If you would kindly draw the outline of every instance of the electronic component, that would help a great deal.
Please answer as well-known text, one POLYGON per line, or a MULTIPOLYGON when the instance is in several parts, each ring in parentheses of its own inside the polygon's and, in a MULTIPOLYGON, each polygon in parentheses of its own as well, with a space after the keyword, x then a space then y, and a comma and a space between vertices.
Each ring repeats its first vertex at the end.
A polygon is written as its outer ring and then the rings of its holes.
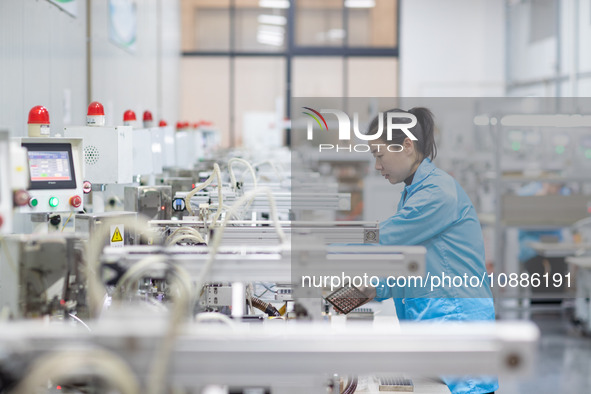
POLYGON ((410 392, 414 392, 414 386, 412 380, 408 378, 397 376, 399 377, 388 377, 382 376, 378 377, 379 385, 379 391, 387 391, 410 392))
POLYGON ((215 284, 207 287, 207 307, 216 309, 225 306, 232 306, 232 290, 231 286, 227 285, 221 285, 215 284))
POLYGON ((372 308, 364 307, 358 307, 353 310, 347 315, 347 319, 349 320, 353 319, 354 320, 366 320, 373 321, 374 317, 374 312, 372 308))
POLYGON ((326 300, 332 304, 335 310, 339 313, 343 314, 347 314, 352 311, 356 308, 362 305, 370 299, 363 293, 360 290, 353 286, 349 287, 343 287, 338 289, 326 297, 326 300))
POLYGON ((76 189, 75 171, 74 167, 71 144, 67 143, 42 144, 40 143, 24 143, 21 145, 27 149, 31 184, 30 189, 76 189))

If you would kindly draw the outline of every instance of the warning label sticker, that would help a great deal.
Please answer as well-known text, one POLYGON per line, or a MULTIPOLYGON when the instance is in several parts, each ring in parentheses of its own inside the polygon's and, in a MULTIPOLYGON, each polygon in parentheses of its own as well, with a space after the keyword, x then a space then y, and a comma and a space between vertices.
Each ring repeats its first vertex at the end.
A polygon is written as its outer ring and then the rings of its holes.
POLYGON ((124 225, 111 225, 110 228, 110 245, 116 247, 123 247, 124 245, 124 225))

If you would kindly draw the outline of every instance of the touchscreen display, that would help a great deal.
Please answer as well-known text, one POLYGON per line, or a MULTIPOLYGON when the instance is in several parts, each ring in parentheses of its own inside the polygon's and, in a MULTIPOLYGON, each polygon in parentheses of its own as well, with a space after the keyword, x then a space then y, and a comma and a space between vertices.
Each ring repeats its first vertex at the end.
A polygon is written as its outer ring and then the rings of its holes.
POLYGON ((72 172, 70 166, 69 152, 65 151, 29 151, 28 154, 29 159, 30 175, 31 181, 72 181, 72 172))
POLYGON ((21 145, 28 150, 27 156, 29 164, 30 178, 30 189, 44 189, 48 190, 57 189, 76 189, 76 175, 72 151, 72 146, 70 143, 52 142, 25 142, 21 145))

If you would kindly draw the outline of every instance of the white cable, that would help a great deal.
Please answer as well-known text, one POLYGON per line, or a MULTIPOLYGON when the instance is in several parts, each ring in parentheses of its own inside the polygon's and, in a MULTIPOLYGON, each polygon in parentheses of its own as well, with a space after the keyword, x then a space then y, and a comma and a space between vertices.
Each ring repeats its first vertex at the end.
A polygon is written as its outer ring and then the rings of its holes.
POLYGON ((32 364, 29 372, 12 393, 19 394, 37 393, 40 387, 47 388, 47 381, 59 382, 66 381, 79 376, 86 376, 90 371, 94 375, 103 379, 122 394, 140 394, 140 386, 137 378, 127 363, 114 353, 98 348, 90 349, 66 349, 49 353, 39 357, 32 364))
POLYGON ((90 332, 92 331, 88 325, 82 320, 76 316, 70 313, 68 313, 69 316, 80 324, 82 325, 90 332))
POLYGON ((166 239, 164 243, 167 245, 171 243, 171 241, 176 235, 180 233, 185 234, 189 234, 193 235, 197 237, 201 237, 202 239, 201 233, 197 230, 191 227, 186 226, 182 226, 177 229, 170 234, 166 239))
POLYGON ((243 159, 237 158, 233 158, 228 161, 228 167, 231 180, 231 186, 235 191, 236 187, 236 179, 233 170, 233 163, 237 162, 242 164, 246 166, 251 173, 253 180, 255 190, 257 187, 257 179, 256 174, 251 164, 247 161, 243 159))
POLYGON ((136 219, 128 218, 105 219, 102 224, 95 232, 89 241, 87 251, 87 270, 86 274, 88 282, 88 296, 90 316, 97 317, 102 309, 106 290, 102 282, 99 277, 100 261, 100 256, 106 242, 109 238, 110 234, 110 224, 124 225, 125 231, 134 231, 139 237, 143 232, 150 239, 158 239, 158 235, 151 228, 148 221, 141 217, 136 219))
POLYGON ((191 198, 195 195, 200 191, 204 189, 211 184, 217 172, 218 186, 218 197, 221 203, 222 196, 221 192, 220 173, 221 172, 218 164, 214 162, 214 168, 211 174, 206 181, 198 185, 191 191, 185 196, 185 205, 190 215, 193 216, 194 212, 191 206, 190 202, 191 198))
MULTIPOLYGON (((221 171, 218 165, 216 164, 213 166, 216 167, 216 172, 218 183, 218 203, 219 207, 222 207, 223 207, 222 188, 221 171)), ((221 216, 222 209, 218 208, 217 212, 214 218, 214 220, 218 221, 220 214, 221 216)))
POLYGON ((233 212, 239 208, 243 204, 247 203, 258 194, 266 194, 269 202, 271 218, 273 222, 281 244, 285 244, 287 240, 284 232, 280 225, 277 215, 275 203, 271 190, 268 188, 259 188, 246 193, 233 204, 224 219, 218 230, 214 232, 213 239, 210 245, 210 252, 205 264, 202 269, 196 282, 196 289, 198 293, 205 283, 205 280, 212 266, 222 239, 223 233, 227 223, 233 212))
POLYGON ((207 244, 207 243, 203 238, 201 235, 197 236, 190 234, 179 234, 179 235, 172 239, 168 244, 168 246, 176 245, 181 241, 188 241, 190 240, 196 242, 194 243, 203 244, 207 244))
POLYGON ((115 288, 113 295, 117 298, 122 298, 123 295, 126 294, 130 287, 144 274, 149 270, 166 270, 167 266, 166 261, 166 257, 163 255, 151 255, 135 263, 125 271, 125 272, 117 282, 115 288))
POLYGON ((237 327, 234 321, 227 316, 223 314, 216 312, 203 312, 195 315, 195 321, 198 323, 217 321, 224 323, 233 328, 237 327))
POLYGON ((271 167, 277 176, 280 182, 285 178, 283 175, 282 171, 280 172, 275 162, 271 160, 268 160, 261 162, 254 165, 253 167, 258 169, 264 165, 267 164, 271 167))
MULTIPOLYGON (((242 214, 238 213, 234 213, 233 216, 234 219, 238 220, 242 220, 242 214)), ((224 204, 222 207, 222 212, 227 212, 230 208, 230 206, 224 204)), ((214 207, 218 207, 218 204, 211 204, 210 206, 214 207)), ((212 221, 216 222, 219 221, 219 217, 214 221, 212 217, 212 221)), ((219 211, 219 208, 218 209, 219 211)))

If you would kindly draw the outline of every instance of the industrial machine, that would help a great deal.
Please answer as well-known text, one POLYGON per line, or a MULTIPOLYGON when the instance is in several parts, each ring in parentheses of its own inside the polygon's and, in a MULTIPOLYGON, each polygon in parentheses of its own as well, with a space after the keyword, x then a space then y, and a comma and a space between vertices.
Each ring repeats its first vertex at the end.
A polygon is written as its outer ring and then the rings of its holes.
POLYGON ((145 216, 153 220, 166 220, 171 218, 172 210, 172 186, 160 185, 158 186, 125 186, 124 209, 127 211, 132 211, 145 216))
POLYGON ((36 234, 32 235, 8 235, 2 242, 3 253, 0 253, 0 293, 1 307, 5 314, 14 318, 37 318, 45 316, 63 316, 73 311, 82 315, 87 315, 85 303, 86 296, 85 275, 83 271, 83 254, 80 238, 71 234, 36 234))

